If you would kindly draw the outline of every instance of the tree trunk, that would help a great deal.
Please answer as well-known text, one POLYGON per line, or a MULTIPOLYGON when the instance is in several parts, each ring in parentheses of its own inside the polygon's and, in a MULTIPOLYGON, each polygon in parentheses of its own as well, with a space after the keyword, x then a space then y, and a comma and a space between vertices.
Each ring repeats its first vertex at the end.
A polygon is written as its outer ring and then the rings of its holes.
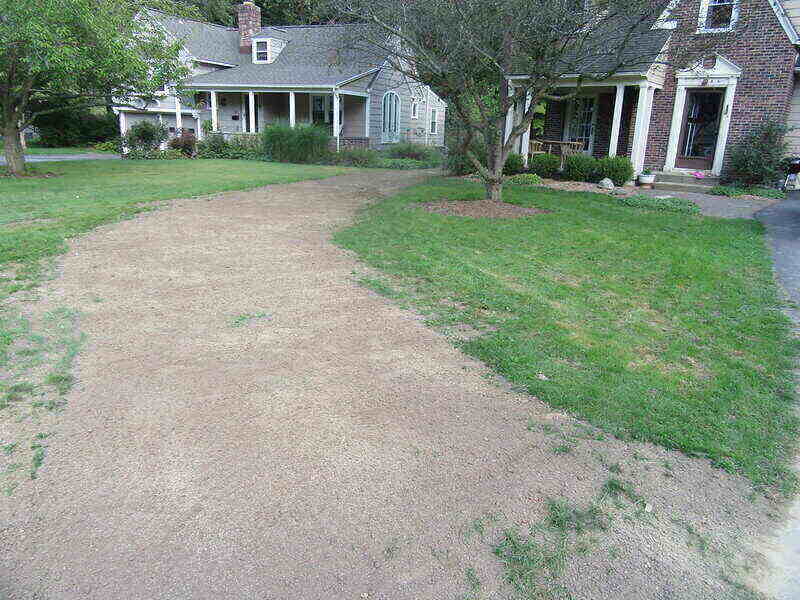
POLYGON ((18 122, 16 118, 11 118, 6 121, 4 125, 4 150, 5 154, 7 171, 11 174, 17 176, 24 174, 25 170, 25 159, 21 141, 21 133, 18 122))
POLYGON ((485 182, 486 192, 486 199, 491 201, 498 202, 502 202, 502 192, 503 188, 502 179, 500 180, 490 180, 485 182))

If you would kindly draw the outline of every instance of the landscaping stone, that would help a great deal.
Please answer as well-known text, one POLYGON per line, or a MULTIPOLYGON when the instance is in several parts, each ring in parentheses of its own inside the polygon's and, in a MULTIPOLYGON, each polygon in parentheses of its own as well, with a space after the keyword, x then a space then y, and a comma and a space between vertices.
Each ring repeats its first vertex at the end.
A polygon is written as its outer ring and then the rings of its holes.
POLYGON ((598 183, 598 187, 605 190, 614 190, 615 186, 612 180, 608 178, 604 178, 598 183))

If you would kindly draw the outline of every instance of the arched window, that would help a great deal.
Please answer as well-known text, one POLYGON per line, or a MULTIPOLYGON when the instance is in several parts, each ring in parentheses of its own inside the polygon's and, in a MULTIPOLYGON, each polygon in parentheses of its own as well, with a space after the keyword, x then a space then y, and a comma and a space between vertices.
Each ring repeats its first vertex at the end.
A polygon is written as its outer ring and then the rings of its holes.
POLYGON ((382 127, 382 143, 394 143, 399 141, 399 136, 400 128, 399 124, 400 118, 400 98, 395 92, 388 92, 383 96, 382 111, 383 118, 382 127))

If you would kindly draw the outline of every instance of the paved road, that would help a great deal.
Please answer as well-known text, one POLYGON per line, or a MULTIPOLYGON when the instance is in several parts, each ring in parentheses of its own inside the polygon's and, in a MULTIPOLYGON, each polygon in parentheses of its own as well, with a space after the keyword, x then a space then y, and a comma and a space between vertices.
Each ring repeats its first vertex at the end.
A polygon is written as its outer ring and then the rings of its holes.
MULTIPOLYGON (((766 226, 773 251, 776 272, 780 281, 791 299, 800 306, 800 191, 791 193, 789 199, 766 208, 755 215, 766 226)), ((800 600, 800 500, 797 500, 790 511, 790 519, 780 536, 775 561, 778 566, 778 572, 770 586, 777 600, 800 600)), ((792 310, 789 315, 800 328, 800 310, 792 310)))
MULTIPOLYGON (((107 160, 120 159, 120 155, 105 153, 83 153, 81 154, 46 154, 26 155, 26 162, 51 162, 64 161, 87 160, 107 160)), ((6 164, 6 159, 0 155, 0 164, 6 164)))

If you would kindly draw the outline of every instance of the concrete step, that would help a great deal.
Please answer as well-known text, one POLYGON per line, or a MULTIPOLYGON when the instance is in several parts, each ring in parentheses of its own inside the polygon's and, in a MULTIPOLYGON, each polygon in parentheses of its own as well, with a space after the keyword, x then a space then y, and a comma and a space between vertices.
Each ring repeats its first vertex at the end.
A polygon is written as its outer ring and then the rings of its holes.
POLYGON ((690 175, 657 172, 656 175, 656 184, 661 183, 699 185, 705 185, 711 187, 719 184, 719 178, 708 176, 702 179, 696 178, 690 175))
POLYGON ((657 180, 654 184, 654 189, 661 191, 684 192, 703 193, 707 194, 713 185, 706 184, 688 183, 662 182, 657 180))

